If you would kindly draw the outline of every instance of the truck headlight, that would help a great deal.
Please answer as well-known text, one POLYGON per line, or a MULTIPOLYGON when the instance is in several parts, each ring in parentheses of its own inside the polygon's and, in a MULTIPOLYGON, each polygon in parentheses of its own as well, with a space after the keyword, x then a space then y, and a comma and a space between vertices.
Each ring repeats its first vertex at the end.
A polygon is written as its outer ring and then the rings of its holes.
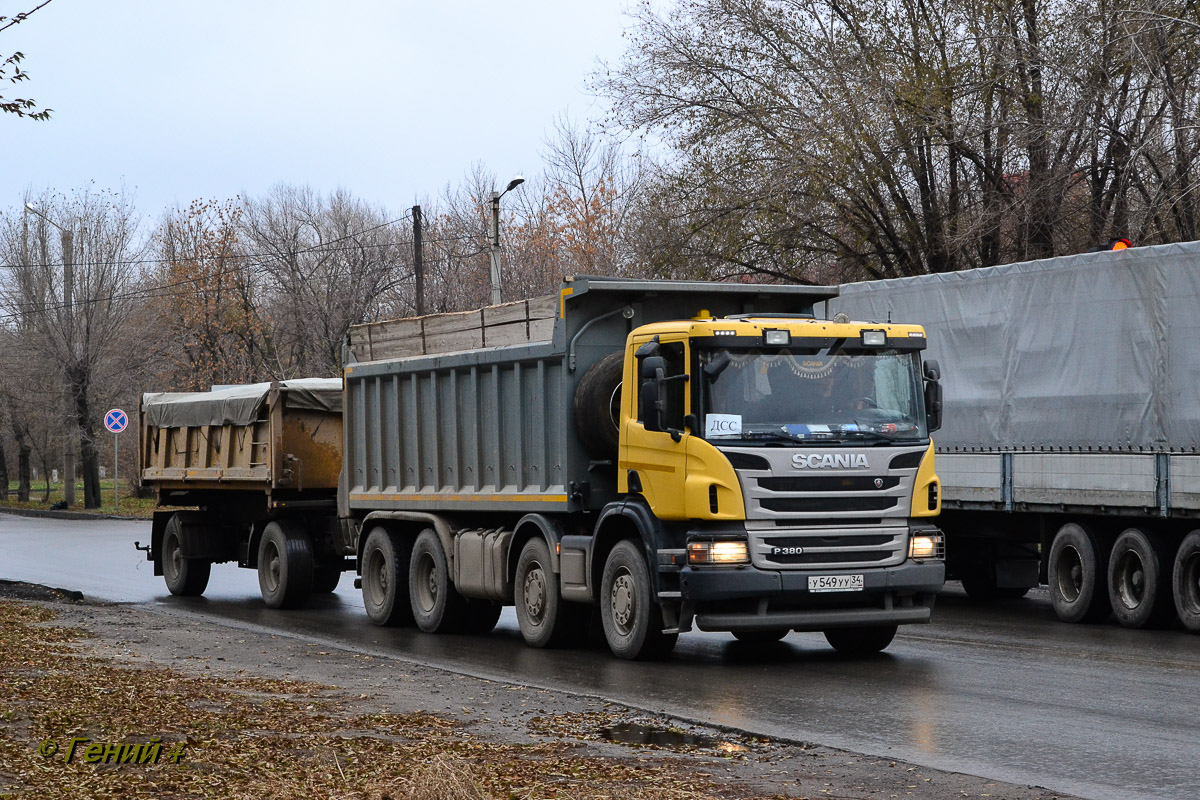
POLYGON ((750 563, 746 541, 696 541, 688 543, 688 563, 692 565, 725 565, 750 563))
POLYGON ((791 339, 791 335, 788 330, 780 329, 768 329, 764 331, 764 344, 771 346, 786 346, 790 344, 791 339))
POLYGON ((916 560, 929 560, 944 559, 944 537, 942 533, 934 533, 913 535, 910 539, 909 558, 916 560))
POLYGON ((868 347, 881 347, 887 345, 887 332, 883 330, 863 330, 861 333, 861 345, 868 347))

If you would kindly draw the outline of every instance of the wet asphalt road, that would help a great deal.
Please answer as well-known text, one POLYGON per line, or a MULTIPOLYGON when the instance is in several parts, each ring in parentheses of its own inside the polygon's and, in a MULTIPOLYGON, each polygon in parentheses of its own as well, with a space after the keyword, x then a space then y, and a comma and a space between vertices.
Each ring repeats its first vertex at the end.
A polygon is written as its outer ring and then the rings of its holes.
POLYGON ((1112 626, 1072 626, 1055 621, 1045 591, 991 608, 974 607, 952 584, 935 609, 933 625, 904 628, 884 656, 858 661, 838 657, 819 634, 792 634, 781 644, 755 649, 738 644, 728 634, 685 634, 670 661, 656 664, 623 663, 598 650, 537 651, 522 645, 512 610, 507 608, 496 631, 487 637, 437 636, 371 626, 348 574, 336 594, 298 611, 269 611, 259 600, 256 574, 227 565, 216 565, 205 598, 172 598, 132 542, 149 539, 149 523, 110 521, 82 522, 0 515, 0 577, 78 590, 91 598, 130 603, 182 618, 197 614, 233 625, 250 625, 360 652, 384 653, 491 679, 525 683, 608 698, 633 706, 774 737, 796 739, 1095 798, 1200 798, 1200 638, 1178 631, 1131 631, 1112 626))

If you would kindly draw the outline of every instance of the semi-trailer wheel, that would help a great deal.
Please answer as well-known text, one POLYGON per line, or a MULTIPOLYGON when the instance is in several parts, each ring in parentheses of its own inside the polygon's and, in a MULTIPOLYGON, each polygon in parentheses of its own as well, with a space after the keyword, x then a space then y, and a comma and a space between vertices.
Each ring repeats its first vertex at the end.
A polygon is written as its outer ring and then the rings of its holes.
POLYGON ((599 600, 605 638, 613 655, 626 659, 647 659, 665 656, 672 650, 679 634, 664 634, 661 609, 654 596, 648 568, 639 548, 631 540, 623 540, 614 547, 607 558, 602 577, 599 600))
POLYGON ((340 581, 342 572, 340 565, 315 565, 313 574, 312 589, 313 594, 326 594, 335 592, 340 581))
POLYGON ((615 459, 619 444, 620 403, 624 364, 624 353, 618 352, 604 357, 592 365, 584 374, 577 385, 573 402, 574 417, 577 434, 590 454, 600 459, 615 459))
POLYGON ((766 630, 740 631, 734 631, 733 636, 740 641, 749 644, 766 644, 779 641, 786 637, 791 630, 783 627, 782 629, 766 630))
POLYGON ((1055 535, 1048 559, 1048 581, 1053 608, 1059 619, 1066 622, 1101 622, 1112 613, 1108 597, 1108 584, 1107 580, 1109 549, 1099 535, 1089 527, 1078 523, 1069 523, 1062 526, 1055 535))
POLYGON ((174 514, 168 521, 164 531, 162 550, 163 573, 167 587, 172 594, 180 596, 197 596, 202 595, 210 578, 211 562, 204 559, 184 558, 182 548, 182 524, 179 514, 174 514))
POLYGON ((313 583, 313 557, 311 541, 306 531, 297 523, 285 519, 269 523, 263 531, 258 550, 258 575, 261 595, 269 608, 294 608, 303 605, 311 592, 313 583))
POLYGON ((453 586, 449 576, 448 562, 440 541, 434 530, 428 527, 419 534, 413 546, 408 579, 408 587, 412 613, 417 626, 423 631, 433 633, 455 632, 462 629, 466 601, 453 586))
POLYGON ((1118 622, 1124 627, 1139 628, 1154 624, 1160 624, 1170 619, 1173 609, 1166 567, 1167 559, 1162 557, 1163 548, 1158 537, 1137 528, 1129 528, 1121 533, 1115 541, 1110 555, 1107 579, 1111 608, 1118 622))
POLYGON ((362 590, 365 609, 371 622, 381 626, 411 626, 414 622, 408 588, 408 579, 411 557, 412 539, 390 531, 383 527, 375 527, 370 531, 364 544, 362 560, 362 590))
POLYGON ((1200 633, 1200 529, 1189 533, 1184 539, 1177 550, 1172 575, 1172 585, 1176 611, 1179 618, 1187 630, 1194 633, 1200 633))
POLYGON ((830 645, 839 652, 847 655, 862 656, 880 652, 890 645, 896 634, 898 625, 852 628, 838 628, 824 631, 824 635, 830 645))
POLYGON ((522 636, 529 646, 542 648, 565 643, 586 621, 582 614, 574 613, 573 605, 562 599, 559 588, 559 576, 553 572, 549 548, 543 538, 533 538, 526 542, 521 551, 516 569, 513 588, 515 609, 522 636))

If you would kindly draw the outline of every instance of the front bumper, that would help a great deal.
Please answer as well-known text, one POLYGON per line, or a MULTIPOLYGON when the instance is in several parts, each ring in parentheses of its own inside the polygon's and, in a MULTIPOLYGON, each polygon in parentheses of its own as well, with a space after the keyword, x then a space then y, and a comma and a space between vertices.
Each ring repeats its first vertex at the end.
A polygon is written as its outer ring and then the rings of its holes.
POLYGON ((798 631, 816 631, 837 628, 923 623, 929 623, 934 600, 945 582, 945 564, 939 561, 919 562, 908 561, 894 567, 858 570, 779 571, 758 569, 752 566, 732 568, 702 568, 684 567, 679 574, 680 595, 686 618, 693 615, 696 626, 705 631, 765 630, 785 628, 798 631), (863 575, 863 590, 851 592, 809 592, 808 586, 809 575, 828 575, 839 573, 863 575))

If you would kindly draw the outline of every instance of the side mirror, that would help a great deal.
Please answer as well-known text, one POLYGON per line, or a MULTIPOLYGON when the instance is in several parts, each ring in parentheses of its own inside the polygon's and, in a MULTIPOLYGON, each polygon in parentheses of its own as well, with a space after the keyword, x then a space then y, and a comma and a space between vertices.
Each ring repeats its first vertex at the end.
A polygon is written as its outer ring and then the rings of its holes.
POLYGON ((940 429, 942 421, 943 391, 939 382, 935 379, 926 381, 924 396, 928 431, 932 433, 940 429))
POLYGON ((923 361, 923 376, 926 381, 940 381, 940 368, 938 362, 934 360, 923 361))
POLYGON ((650 356, 641 358, 640 373, 640 377, 644 380, 655 380, 665 375, 666 367, 666 362, 664 358, 659 356, 650 356))
POLYGON ((646 430, 660 432, 665 430, 662 421, 665 404, 665 378, 666 364, 665 359, 659 356, 642 357, 640 368, 641 383, 639 393, 639 416, 646 430))
POLYGON ((709 383, 715 383, 717 379, 728 367, 731 363, 732 359, 728 352, 721 352, 703 367, 704 374, 709 383))

